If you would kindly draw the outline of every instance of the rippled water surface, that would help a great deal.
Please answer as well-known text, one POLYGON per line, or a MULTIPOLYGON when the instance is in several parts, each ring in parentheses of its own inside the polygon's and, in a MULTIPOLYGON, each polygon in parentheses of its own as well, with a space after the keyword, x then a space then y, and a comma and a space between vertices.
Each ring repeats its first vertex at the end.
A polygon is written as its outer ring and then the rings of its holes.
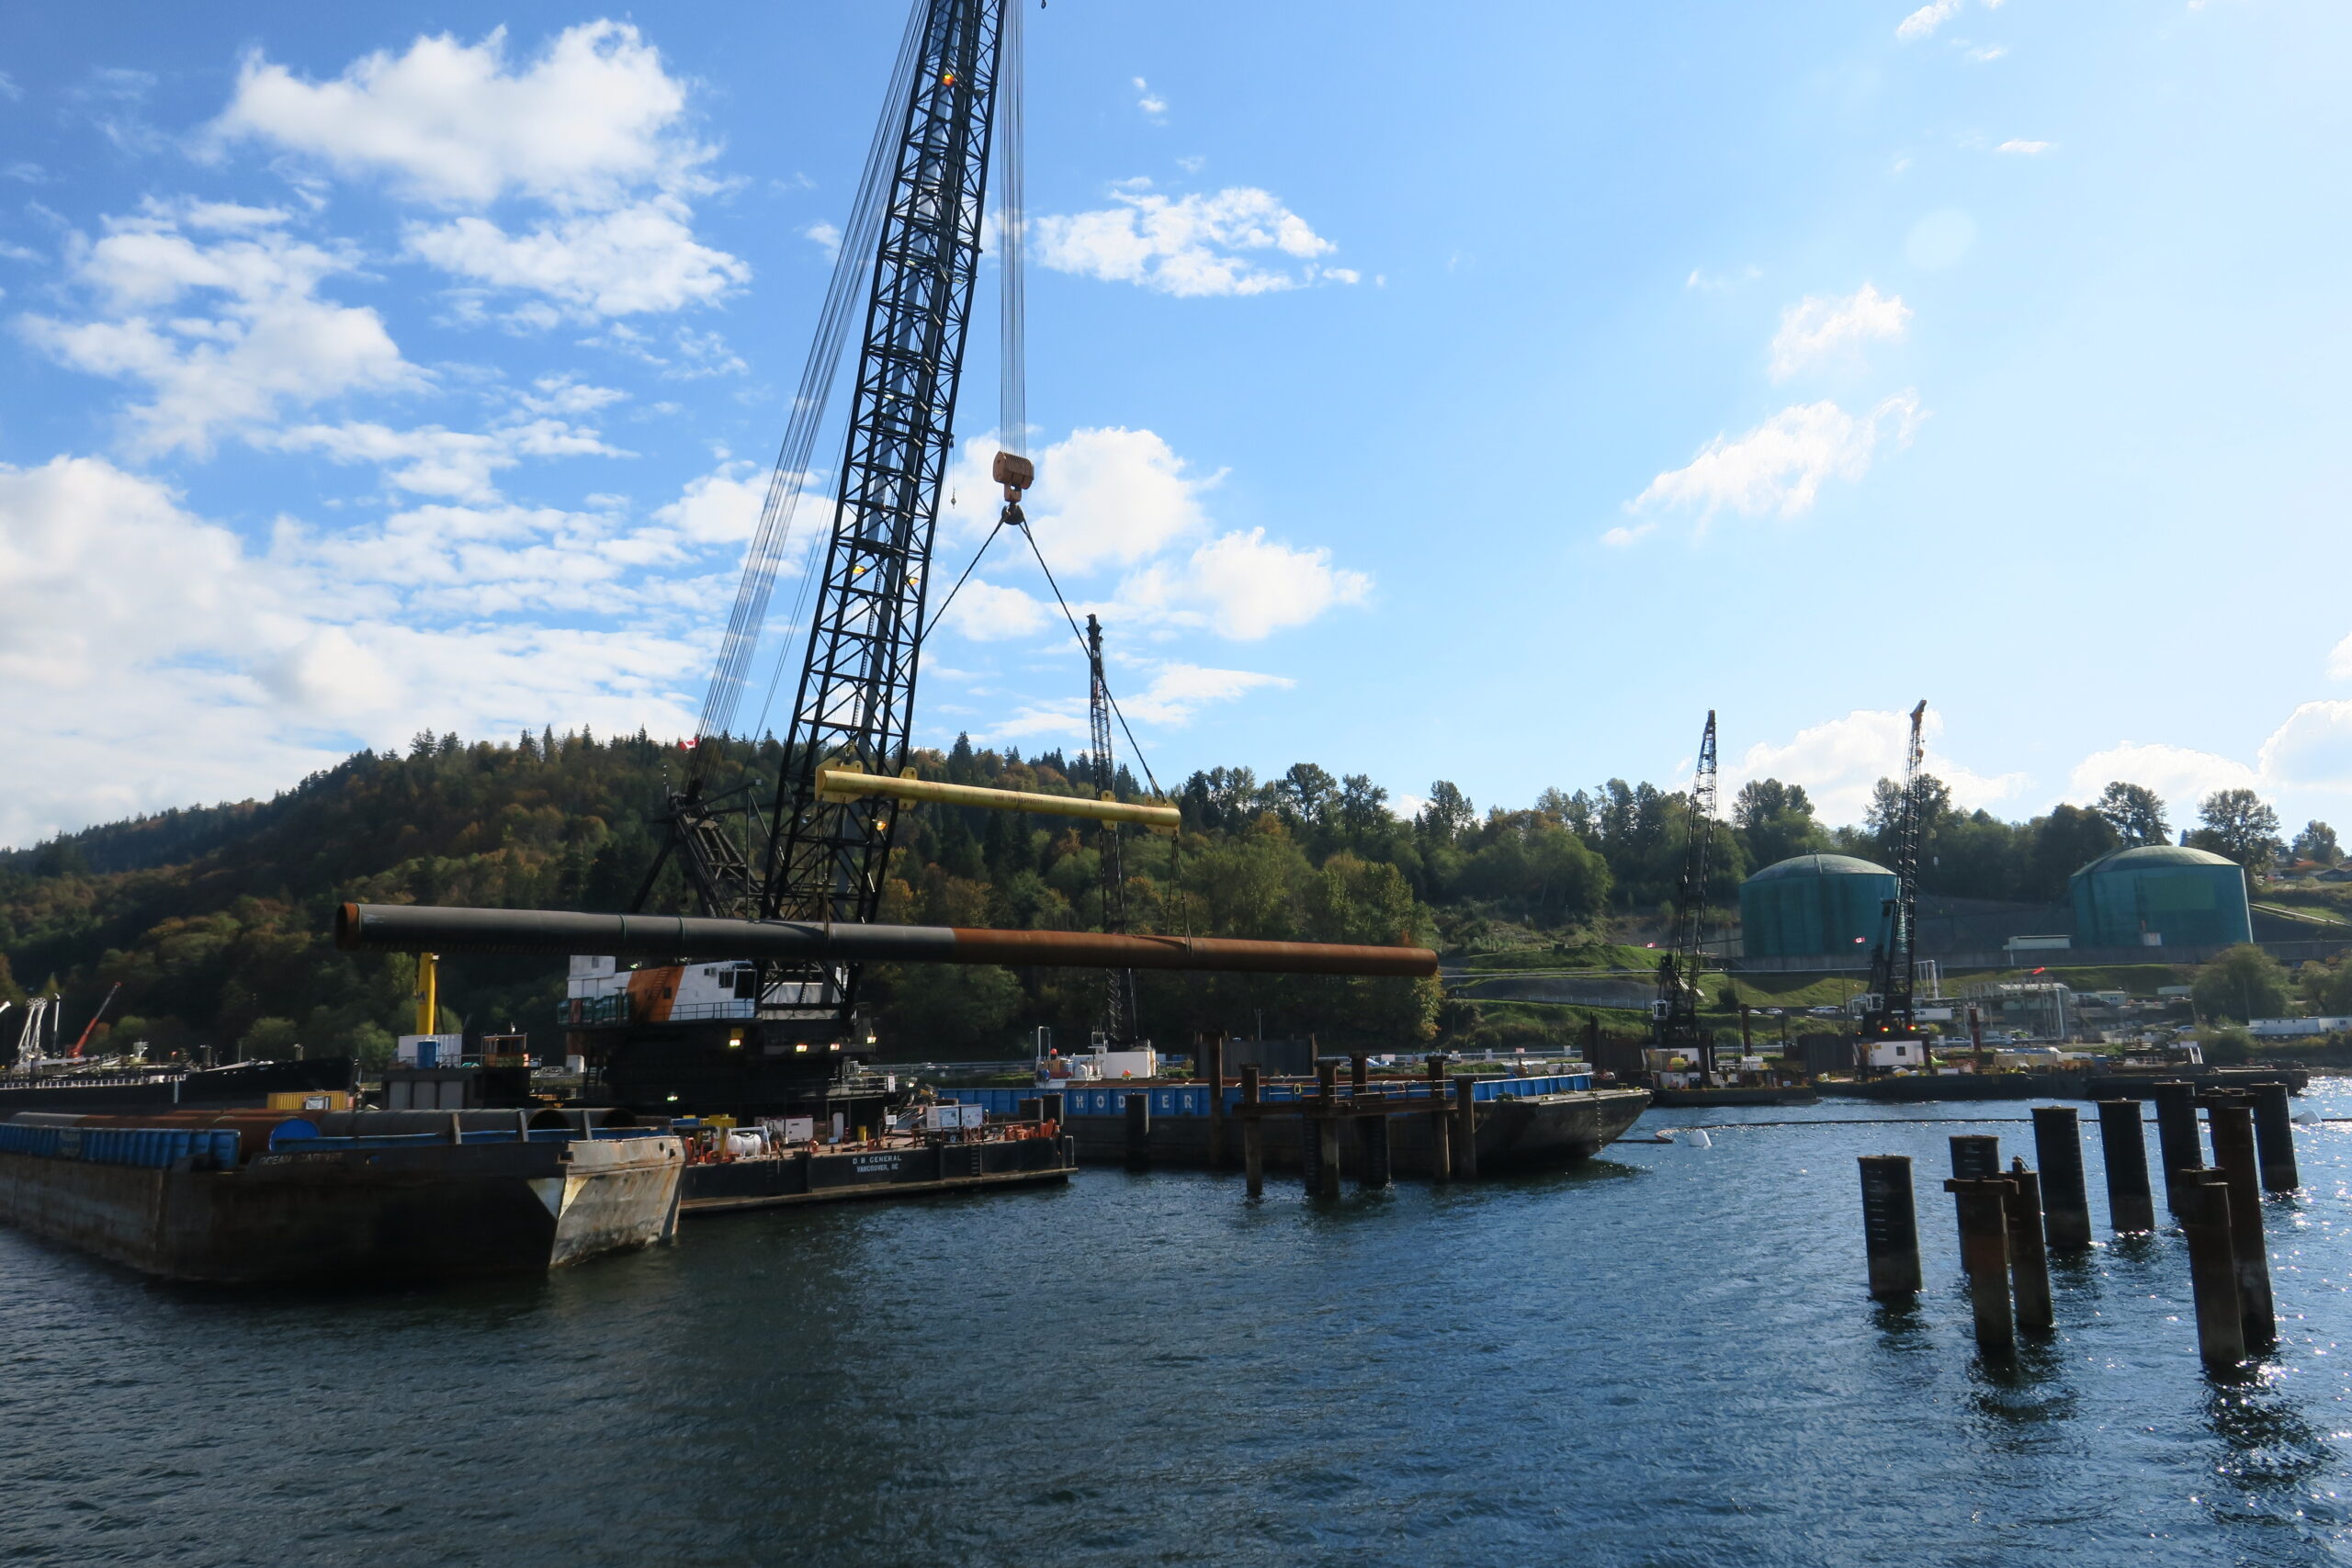
MULTIPOLYGON (((219 1295, 163 1288, 10 1232, 0 1236, 0 1562, 52 1563, 2307 1563, 2352 1555, 2346 1233, 2352 1233, 2352 1123, 2297 1133, 2306 1192, 2269 1212, 2284 1345, 2257 1382, 2222 1390, 2199 1371, 2179 1238, 2115 1245, 2057 1270, 2058 1335, 1998 1374, 1975 1359, 1957 1277, 1943 1127, 1832 1106, 1740 1113, 1654 1112, 1644 1124, 1857 1117, 1851 1123, 1716 1130, 1712 1148, 1634 1144, 1573 1173, 1309 1203, 1283 1186, 1251 1205, 1234 1179, 1087 1169, 1067 1190, 690 1221, 681 1244, 526 1283, 360 1297, 219 1295), (1856 1155, 1916 1157, 1929 1287, 1916 1312, 1879 1311, 1863 1296, 1856 1155)), ((1941 1107, 1992 1132, 2031 1157, 2023 1106, 1941 1107)), ((2352 1089, 2323 1084, 2298 1107, 2352 1116, 2352 1089)), ((2085 1142, 2099 1231, 2106 1224, 2095 1127, 2085 1142)))

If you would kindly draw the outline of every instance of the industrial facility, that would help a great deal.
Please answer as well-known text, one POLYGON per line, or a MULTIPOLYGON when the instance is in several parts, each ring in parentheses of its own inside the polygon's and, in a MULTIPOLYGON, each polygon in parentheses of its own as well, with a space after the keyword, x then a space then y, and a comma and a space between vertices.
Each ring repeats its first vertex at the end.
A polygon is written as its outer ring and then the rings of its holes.
POLYGON ((2150 845, 2116 851, 2079 869, 2069 881, 2076 946, 2088 948, 2224 946, 2254 941, 2245 874, 2239 865, 2216 853, 2184 846, 2150 845))
MULTIPOLYGON (((2047 954, 2098 953, 2108 962, 2128 961, 2131 950, 2164 948, 2174 960, 2196 962, 2234 943, 2291 940, 2303 933, 2258 925, 2242 868, 2218 854, 2182 846, 2151 845, 2115 851, 2080 868, 2071 877, 2065 904, 2019 903, 1917 895, 1917 951, 1965 967, 2059 962, 2047 954)), ((1823 853, 1794 856, 1755 872, 1740 887, 1739 963, 1753 968, 1862 968, 1883 934, 1887 908, 1898 894, 1899 875, 1883 865, 1853 856, 1823 853)))
POLYGON ((1746 880, 1738 889, 1745 957, 1838 956, 1859 964, 1882 935, 1886 902, 1896 896, 1898 880, 1894 872, 1871 862, 1842 854, 1816 853, 1792 857, 1759 870, 1746 880))

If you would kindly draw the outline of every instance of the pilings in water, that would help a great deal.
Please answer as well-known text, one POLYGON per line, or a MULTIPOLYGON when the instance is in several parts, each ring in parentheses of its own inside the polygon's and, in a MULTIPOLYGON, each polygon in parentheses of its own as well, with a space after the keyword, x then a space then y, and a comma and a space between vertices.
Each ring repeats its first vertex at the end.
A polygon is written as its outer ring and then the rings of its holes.
POLYGON ((2229 1225, 2244 1338, 2250 1347, 2266 1349, 2276 1342, 2276 1316, 2269 1276, 2250 1096, 2241 1091, 2219 1091, 2203 1095, 2215 1164, 2227 1185, 2230 1201, 2229 1225))
POLYGON ((1334 1199, 1340 1195, 1341 1182, 1337 1063, 1323 1060, 1317 1064, 1317 1107, 1311 1126, 1302 1137, 1302 1155, 1310 1147, 1315 1151, 1312 1159, 1303 1159, 1308 1195, 1334 1199))
POLYGON ((1442 1054, 1432 1054, 1426 1058, 1430 1085, 1430 1175, 1432 1182, 1442 1183, 1452 1179, 1451 1128, 1451 1112, 1444 1091, 1448 1058, 1442 1054))
POLYGON ((1453 1079, 1454 1101, 1453 1155, 1456 1172, 1464 1180, 1476 1180, 1478 1176, 1475 1094, 1476 1078, 1470 1075, 1459 1075, 1453 1079))
MULTIPOLYGON (((2000 1175, 1998 1136, 1987 1134, 1955 1134, 1949 1137, 1951 1175, 1953 1179, 1965 1180, 1993 1179, 2000 1175)), ((1965 1225, 1963 1220, 1962 1232, 1964 1247, 1965 1225)))
POLYGON ((2088 1251, 2094 1245, 2077 1114, 2073 1106, 2049 1106, 2031 1109, 2048 1248, 2056 1252, 2088 1251))
POLYGON ((2178 1080, 2154 1084, 2152 1090, 2157 1113, 2158 1149, 2169 1212, 2177 1217, 2180 1213, 2180 1192, 2179 1171, 2203 1168, 2195 1111, 2193 1086, 2178 1080))
POLYGON ((1954 1194, 1960 1226, 1962 1264, 1968 1282, 1975 1335, 1982 1351, 1990 1356, 2007 1356, 2014 1348, 2015 1320, 2012 1309, 2007 1203, 2012 1190, 2007 1182, 1997 1178, 1955 1178, 1946 1181, 1945 1190, 1954 1194))
POLYGON ((2136 1100, 2101 1100, 2098 1103, 2112 1230, 2118 1235, 2152 1233, 2155 1225, 2141 1107, 2136 1100))
POLYGON ((1884 1155, 1860 1156, 1864 1218, 1864 1230, 1870 1295, 1879 1301, 1908 1299, 1924 1289, 1910 1156, 1884 1155))
POLYGON ((2005 1179, 2011 1190, 2006 1208, 2012 1290, 2018 1327, 2028 1332, 2048 1332, 2054 1327, 2054 1311, 2045 1247, 2040 1179, 2037 1173, 2026 1168, 2021 1157, 2015 1157, 2005 1179))
POLYGON ((2278 1193, 2297 1191, 2301 1185, 2293 1144, 2288 1087, 2281 1082, 2257 1086, 2254 1090, 2254 1124, 2256 1137, 2262 1185, 2266 1191, 2278 1193))
POLYGON ((1360 1186, 1369 1190, 1384 1190, 1393 1185, 1393 1165, 1391 1150, 1391 1120, 1385 1116, 1358 1118, 1360 1186))
POLYGON ((2184 1173, 2177 1192, 2182 1201, 2179 1216, 2188 1243, 2200 1356, 2209 1372, 2219 1374, 2233 1371, 2245 1359, 2247 1350, 2232 1238, 2233 1206, 2227 1180, 2220 1172, 2196 1168, 2184 1173))
POLYGON ((1150 1116, 1149 1095, 1140 1092, 1131 1092, 1125 1097, 1125 1164, 1129 1170, 1146 1170, 1150 1165, 1150 1116))
POLYGON ((1241 1068, 1242 1137, 1246 1193, 1252 1198, 1262 1197, 1264 1179, 1263 1127, 1258 1111, 1262 1101, 1262 1070, 1258 1065, 1248 1065, 1241 1068))
POLYGON ((1203 1070, 1201 1075, 1210 1089, 1207 1137, 1207 1165, 1211 1171, 1227 1169, 1227 1117, 1224 1098, 1224 1038, 1221 1029, 1203 1039, 1200 1056, 1203 1070))

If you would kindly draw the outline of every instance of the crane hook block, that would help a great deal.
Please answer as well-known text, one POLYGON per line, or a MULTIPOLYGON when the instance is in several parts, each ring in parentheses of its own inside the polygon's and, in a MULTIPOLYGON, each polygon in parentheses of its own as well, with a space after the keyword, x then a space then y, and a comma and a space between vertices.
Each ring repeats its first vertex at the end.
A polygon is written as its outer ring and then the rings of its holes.
POLYGON ((1030 459, 1001 450, 995 457, 992 472, 993 480, 1006 487, 1008 500, 1018 500, 1019 493, 1034 486, 1035 468, 1030 459))

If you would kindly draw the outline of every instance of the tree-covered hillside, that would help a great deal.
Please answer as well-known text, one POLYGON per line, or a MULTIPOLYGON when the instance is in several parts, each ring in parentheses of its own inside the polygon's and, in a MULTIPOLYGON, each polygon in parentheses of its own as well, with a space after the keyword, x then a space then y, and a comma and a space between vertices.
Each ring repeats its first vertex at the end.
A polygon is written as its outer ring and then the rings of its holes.
MULTIPOLYGON (((0 999, 60 990, 74 1030, 119 981, 113 1030, 155 1053, 384 1052, 411 1019, 409 960, 335 953, 328 939, 334 905, 348 900, 614 910, 628 908, 658 850, 649 818, 682 754, 647 738, 540 734, 501 744, 420 735, 404 754, 362 752, 271 800, 183 810, 95 828, 0 857, 0 999)), ((1241 767, 1195 772, 1178 791, 1183 834, 1124 840, 1130 918, 1136 929, 1211 935, 1437 944, 1449 950, 1588 944, 1654 935, 1680 875, 1689 807, 1680 794, 1620 780, 1483 812, 1443 779, 1408 819, 1370 780, 1301 762, 1268 782, 1241 767)), ((1091 826, 977 810, 926 807, 905 813, 883 905, 887 921, 1097 930, 1102 922, 1096 835, 1091 826)), ((1203 1030, 1315 1035, 1334 1044, 1532 1043, 1573 1032, 1577 1019, 1441 1003, 1436 984, 1260 976, 1145 975, 1141 1005, 1149 1033, 1180 1046, 1203 1030)), ((2063 896, 2066 875, 2101 852, 2169 833, 2161 800, 2119 784, 2092 810, 2065 806, 2023 825, 1957 810, 1933 778, 1919 782, 1926 892, 2044 902, 2063 896)), ((1012 1051, 1040 1024, 1079 1042, 1098 1020, 1103 977, 1084 972, 912 967, 878 970, 870 987, 885 1052, 900 1056, 965 1056, 1012 1051)), ((1711 853, 1710 902, 1726 919, 1748 871, 1792 854, 1829 849, 1880 858, 1901 791, 1885 782, 1864 824, 1834 829, 1819 821, 1804 789, 1764 779, 1736 792, 1711 853)), ((551 1047, 562 965, 544 959, 463 958, 445 964, 445 1025, 525 1027, 551 1047)), ((996 753, 964 742, 914 759, 923 777, 1052 793, 1141 793, 1128 773, 1098 782, 1085 755, 996 753)), ((2274 852, 2276 819, 2245 791, 2207 801, 2199 839, 2252 863, 2274 852)), ((784 758, 775 740, 729 744, 713 786, 771 789, 784 758)), ((674 869, 655 886, 653 908, 685 908, 674 869)), ((2298 846, 2334 838, 2313 823, 2298 846)))

